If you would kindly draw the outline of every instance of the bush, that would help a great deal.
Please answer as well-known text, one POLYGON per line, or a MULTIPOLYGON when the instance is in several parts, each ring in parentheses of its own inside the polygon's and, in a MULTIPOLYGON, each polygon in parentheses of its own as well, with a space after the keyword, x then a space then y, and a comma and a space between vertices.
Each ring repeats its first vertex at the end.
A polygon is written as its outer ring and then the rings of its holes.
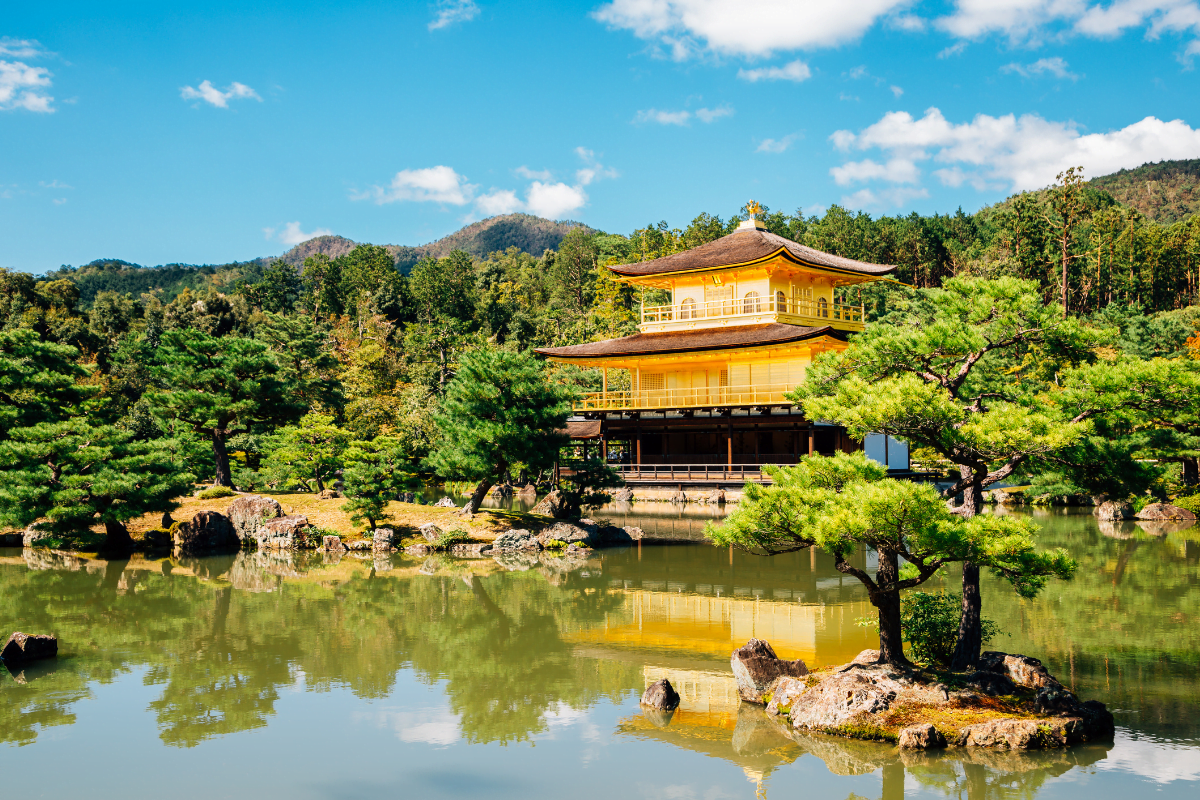
POLYGON ((1200 494, 1185 497, 1181 497, 1171 501, 1173 505, 1192 512, 1196 514, 1200 514, 1200 494))
MULTIPOLYGON (((944 593, 910 592, 902 597, 901 618, 902 629, 913 659, 928 664, 948 665, 952 658, 957 639, 957 633, 961 617, 961 597, 944 593)), ((982 641, 986 644, 999 633, 999 627, 994 621, 984 619, 982 623, 982 641)))
POLYGON ((565 542, 557 539, 552 539, 545 542, 544 547, 548 550, 555 550, 564 549, 569 545, 565 542))
POLYGON ((199 492, 197 495, 198 499, 209 500, 230 497, 236 494, 233 490, 225 486, 213 486, 199 492))
POLYGON ((472 541, 470 535, 461 530, 454 530, 444 532, 440 535, 434 547, 440 550, 447 550, 454 545, 468 543, 472 541))

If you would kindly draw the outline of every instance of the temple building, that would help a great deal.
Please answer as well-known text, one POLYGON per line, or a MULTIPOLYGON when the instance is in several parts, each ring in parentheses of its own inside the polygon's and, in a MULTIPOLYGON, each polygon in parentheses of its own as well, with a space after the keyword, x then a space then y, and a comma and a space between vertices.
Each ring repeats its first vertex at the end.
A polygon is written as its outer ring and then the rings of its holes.
MULTIPOLYGON (((863 306, 837 303, 834 289, 882 279, 896 268, 826 254, 769 232, 752 215, 735 232, 694 249, 645 262, 609 267, 618 279, 637 287, 667 290, 670 304, 642 308, 639 334, 586 344, 535 350, 551 360, 602 370, 602 391, 588 394, 576 406, 568 429, 574 439, 618 467, 628 483, 735 485, 761 478, 762 464, 793 463, 802 455, 864 449, 841 428, 809 419, 784 396, 803 380, 806 368, 819 353, 846 349, 848 334, 863 330, 863 306), (622 370, 621 390, 609 389, 622 370)), ((868 455, 892 469, 908 469, 907 445, 884 436, 871 436, 865 445, 868 455)))

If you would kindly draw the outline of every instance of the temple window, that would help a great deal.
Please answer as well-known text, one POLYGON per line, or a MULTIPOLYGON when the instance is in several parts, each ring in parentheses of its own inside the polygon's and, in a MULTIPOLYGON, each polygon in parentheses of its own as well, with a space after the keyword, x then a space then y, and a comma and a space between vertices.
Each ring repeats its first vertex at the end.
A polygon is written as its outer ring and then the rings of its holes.
POLYGON ((787 300, 785 292, 781 290, 776 292, 776 312, 783 313, 787 311, 787 300))
POLYGON ((744 296, 743 313, 758 313, 760 310, 759 293, 751 291, 744 296))
POLYGON ((681 303, 680 310, 680 319, 683 320, 693 319, 697 318, 696 301, 691 298, 687 298, 681 303))
POLYGON ((823 296, 817 299, 818 316, 824 318, 828 318, 829 314, 828 301, 823 296))

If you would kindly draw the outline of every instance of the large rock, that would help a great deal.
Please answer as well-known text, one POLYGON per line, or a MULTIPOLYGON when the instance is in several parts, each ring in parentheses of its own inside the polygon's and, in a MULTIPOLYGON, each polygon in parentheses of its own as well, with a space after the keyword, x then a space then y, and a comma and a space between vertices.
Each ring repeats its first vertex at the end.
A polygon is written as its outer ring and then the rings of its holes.
POLYGON ((0 657, 8 664, 18 664, 41 659, 57 657, 58 643, 56 637, 48 635, 33 635, 20 632, 13 632, 8 638, 0 652, 0 657))
POLYGON ((1109 500, 1101 504, 1095 512, 1097 517, 1102 520, 1124 520, 1133 518, 1133 511, 1129 504, 1121 502, 1109 500))
POLYGON ((178 555, 189 555, 205 553, 234 552, 240 548, 240 541, 229 518, 215 511, 201 511, 188 522, 180 522, 173 525, 172 538, 174 547, 178 555))
POLYGON ((319 500, 328 500, 337 499, 341 497, 340 493, 334 489, 330 488, 326 488, 318 493, 315 497, 319 500))
POLYGON ((1193 512, 1167 503, 1154 503, 1148 505, 1135 515, 1138 520, 1164 520, 1194 521, 1198 518, 1193 512))
POLYGON ((774 683, 781 677, 799 678, 808 675, 808 669, 802 660, 787 661, 780 659, 768 642, 758 639, 751 639, 742 647, 734 651, 731 658, 731 664, 740 697, 745 701, 765 705, 774 683))
POLYGON ((612 501, 616 503, 628 502, 632 502, 634 498, 634 494, 632 488, 626 486, 617 489, 612 494, 612 501))
POLYGON ((455 501, 449 497, 444 497, 435 503, 434 502, 434 507, 449 508, 457 508, 455 501))
POLYGON ((1039 660, 1019 654, 1007 654, 995 651, 986 651, 980 654, 978 669, 982 672, 990 672, 1003 676, 1017 686, 1030 689, 1056 688, 1061 689, 1061 685, 1046 669, 1039 660))
POLYGON ((884 666, 852 665, 829 676, 825 676, 801 695, 791 704, 788 714, 792 727, 817 731, 825 731, 851 726, 864 726, 872 724, 874 715, 880 715, 889 710, 907 686, 904 676, 884 666))
POLYGON ((667 678, 663 678, 655 682, 648 687, 641 698, 641 705, 655 709, 669 711, 679 707, 680 697, 667 678))
POLYGON ((342 542, 340 536, 334 535, 326 535, 322 537, 322 550, 336 552, 344 551, 346 548, 342 542))
POLYGON ((260 530, 267 521, 283 516, 283 510, 280 504, 273 498, 257 495, 243 495, 234 500, 228 508, 227 513, 236 535, 240 541, 252 540, 261 543, 260 530))
POLYGON ((290 515, 267 521, 261 528, 257 537, 262 547, 275 550, 308 549, 316 548, 317 538, 311 531, 311 527, 305 515, 290 515))
POLYGON ((395 549, 400 537, 396 535, 393 529, 389 528, 376 528, 373 533, 373 549, 376 551, 395 549))
POLYGON ((542 546, 538 536, 525 529, 513 529, 499 535, 492 543, 494 551, 517 550, 541 550, 542 546))
POLYGON ((901 730, 897 742, 898 747, 902 749, 915 749, 919 750, 940 749, 946 747, 947 743, 946 739, 932 724, 924 723, 909 726, 901 730))
POLYGON ((530 483, 521 488, 517 494, 518 498, 526 502, 532 502, 536 500, 537 493, 537 489, 534 484, 530 483))
POLYGON ((553 490, 546 495, 530 512, 533 513, 555 517, 557 517, 562 511, 563 498, 558 490, 553 490))
POLYGON ((444 531, 437 525, 431 522, 421 525, 418 529, 419 533, 431 544, 437 544, 444 531))
POLYGON ((21 533, 21 537, 22 546, 26 548, 35 547, 40 540, 51 538, 52 534, 50 532, 31 527, 21 533))

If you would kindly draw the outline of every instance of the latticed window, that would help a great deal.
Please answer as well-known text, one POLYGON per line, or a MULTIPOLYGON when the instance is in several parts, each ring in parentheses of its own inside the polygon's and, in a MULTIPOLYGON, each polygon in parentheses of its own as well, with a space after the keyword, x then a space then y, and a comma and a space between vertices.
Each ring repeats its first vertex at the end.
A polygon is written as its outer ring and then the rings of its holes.
POLYGON ((645 373, 640 376, 643 391, 661 391, 665 390, 665 373, 645 373))
POLYGON ((819 297, 817 303, 818 316, 824 318, 829 318, 829 312, 828 301, 823 297, 819 297))
POLYGON ((733 312, 733 286, 704 286, 704 298, 707 310, 706 316, 718 316, 722 314, 729 314, 733 312))
POLYGON ((781 290, 776 292, 776 312, 787 312, 787 298, 785 293, 781 290))
POLYGON ((758 293, 753 291, 747 293, 744 298, 743 307, 743 313, 757 313, 761 310, 760 297, 758 293))
POLYGON ((680 310, 680 319, 685 320, 698 318, 695 299, 687 298, 681 303, 680 310))

